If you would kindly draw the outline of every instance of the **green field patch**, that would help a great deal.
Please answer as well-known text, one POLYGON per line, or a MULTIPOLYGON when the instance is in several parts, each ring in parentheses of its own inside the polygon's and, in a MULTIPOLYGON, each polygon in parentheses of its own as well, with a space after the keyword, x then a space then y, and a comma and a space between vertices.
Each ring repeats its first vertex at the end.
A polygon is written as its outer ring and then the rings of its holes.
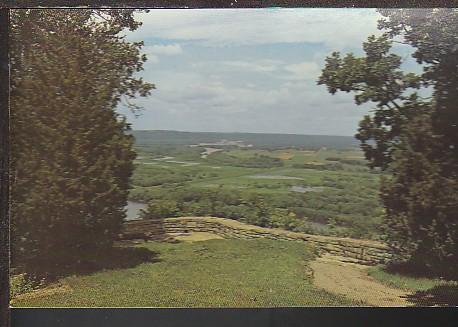
POLYGON ((421 277, 404 274, 393 272, 388 271, 385 266, 377 266, 369 268, 369 275, 386 284, 393 287, 399 288, 410 291, 424 291, 441 285, 458 286, 458 281, 448 281, 443 279, 437 278, 433 278, 421 277))
POLYGON ((250 175, 252 176, 247 176, 248 178, 259 179, 265 179, 282 180, 302 180, 302 178, 296 177, 287 176, 281 175, 250 175))
POLYGON ((296 186, 291 186, 290 190, 294 192, 302 193, 311 192, 319 192, 323 190, 325 188, 321 187, 317 187, 303 186, 298 186, 294 185, 296 186))

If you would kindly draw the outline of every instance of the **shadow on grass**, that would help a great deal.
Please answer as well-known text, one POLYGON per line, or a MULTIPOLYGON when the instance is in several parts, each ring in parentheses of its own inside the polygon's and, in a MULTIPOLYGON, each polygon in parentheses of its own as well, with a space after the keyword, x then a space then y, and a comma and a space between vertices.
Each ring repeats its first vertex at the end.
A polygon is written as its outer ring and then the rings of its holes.
POLYGON ((123 246, 118 247, 114 247, 108 251, 101 252, 97 256, 81 262, 79 270, 80 273, 91 273, 103 270, 121 269, 132 268, 143 263, 151 263, 160 261, 157 253, 143 247, 123 246))
POLYGON ((416 306, 458 306, 458 284, 456 285, 439 285, 427 290, 423 291, 418 291, 413 294, 407 296, 407 300, 416 306))
POLYGON ((107 270, 123 269, 132 268, 144 263, 153 263, 161 261, 159 260, 158 253, 143 247, 129 246, 114 246, 114 247, 100 251, 94 251, 93 253, 89 253, 80 259, 75 261, 70 264, 62 265, 46 269, 46 273, 43 273, 43 267, 36 267, 41 268, 33 272, 28 271, 38 278, 44 280, 48 283, 67 276, 76 275, 85 275, 107 270))
POLYGON ((405 276, 416 278, 440 278, 446 280, 455 281, 457 276, 456 275, 456 271, 452 270, 448 271, 446 268, 435 271, 422 267, 416 266, 408 262, 394 262, 386 265, 384 269, 387 272, 393 274, 399 274, 405 276))
POLYGON ((414 278, 428 278, 435 279, 439 278, 443 280, 440 284, 425 290, 419 290, 407 296, 407 300, 415 306, 458 306, 458 283, 456 280, 456 273, 451 268, 448 272, 446 268, 439 272, 417 267, 408 262, 400 262, 387 265, 384 270, 389 273, 414 278))

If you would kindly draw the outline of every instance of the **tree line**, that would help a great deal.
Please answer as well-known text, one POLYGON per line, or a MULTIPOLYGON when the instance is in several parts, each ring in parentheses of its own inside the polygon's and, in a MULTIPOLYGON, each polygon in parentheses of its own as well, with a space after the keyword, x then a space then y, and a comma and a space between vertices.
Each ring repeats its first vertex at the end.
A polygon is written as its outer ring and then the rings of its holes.
POLYGON ((382 17, 377 27, 383 32, 379 37, 371 36, 363 44, 364 56, 358 57, 350 53, 345 55, 335 52, 328 56, 318 84, 326 85, 329 92, 333 94, 339 91, 354 93, 355 104, 370 102, 376 104, 371 114, 365 116, 360 123, 357 137, 372 168, 377 168, 390 173, 382 179, 381 198, 386 211, 384 222, 388 243, 396 254, 398 262, 406 263, 416 270, 457 277, 458 272, 458 42, 456 35, 458 28, 458 10, 450 8, 432 9, 378 10, 382 17), (401 71, 402 58, 391 50, 395 42, 413 48, 412 57, 419 66, 420 73, 401 71))
POLYGON ((242 190, 221 186, 213 188, 202 188, 183 185, 160 189, 145 194, 140 192, 133 193, 131 199, 149 203, 141 215, 141 219, 160 219, 184 216, 210 216, 231 219, 264 227, 281 228, 292 231, 346 237, 380 239, 380 233, 378 229, 379 218, 381 211, 376 197, 361 197, 350 192, 346 189, 342 190, 337 189, 325 190, 317 192, 261 194, 255 190, 242 190))

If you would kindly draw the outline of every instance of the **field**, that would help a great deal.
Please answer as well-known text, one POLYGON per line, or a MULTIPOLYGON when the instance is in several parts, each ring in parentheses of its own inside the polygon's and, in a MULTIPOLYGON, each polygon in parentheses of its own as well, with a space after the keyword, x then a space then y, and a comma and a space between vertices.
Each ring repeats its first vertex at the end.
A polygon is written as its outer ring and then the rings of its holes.
POLYGON ((41 290, 19 296, 13 301, 12 306, 89 307, 105 306, 124 307, 210 307, 249 307, 361 305, 342 296, 330 294, 313 286, 308 263, 315 257, 310 249, 299 243, 285 241, 253 240, 208 240, 198 242, 182 242, 175 244, 150 242, 136 246, 155 253, 155 260, 127 269, 108 270, 84 276, 73 276, 65 278, 41 290))
POLYGON ((133 132, 137 139, 136 150, 138 154, 135 173, 132 179, 133 187, 130 193, 130 200, 147 203, 153 201, 156 207, 150 209, 151 219, 181 215, 214 215, 269 227, 277 227, 311 233, 368 238, 377 238, 381 237, 378 227, 382 213, 378 198, 379 173, 368 169, 362 153, 351 138, 325 137, 321 139, 315 135, 310 141, 304 136, 275 136, 268 134, 264 137, 243 137, 239 134, 223 134, 227 139, 206 138, 208 133, 191 133, 187 139, 180 133, 152 131, 152 135, 144 132, 133 132), (289 138, 293 145, 287 146, 284 142, 289 138), (153 143, 153 135, 158 138, 153 143), (317 144, 326 146, 315 148, 317 144), (167 207, 175 210, 163 210, 167 207))

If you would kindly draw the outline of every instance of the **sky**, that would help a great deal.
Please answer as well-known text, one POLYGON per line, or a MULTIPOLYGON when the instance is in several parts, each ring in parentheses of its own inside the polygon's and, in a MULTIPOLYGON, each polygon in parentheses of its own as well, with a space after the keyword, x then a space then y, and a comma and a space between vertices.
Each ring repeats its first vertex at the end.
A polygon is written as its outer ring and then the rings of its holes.
MULTIPOLYGON (((134 102, 144 108, 138 117, 123 108, 119 108, 119 112, 125 114, 133 129, 150 129, 192 131, 240 132, 339 135, 355 135, 359 121, 373 105, 356 106, 352 94, 343 93, 329 94, 325 86, 316 84, 326 56, 335 51, 362 55, 362 44, 370 34, 381 35, 377 28, 377 20, 381 18, 375 9, 318 9, 313 8, 295 9, 263 9, 153 10, 135 15, 143 24, 137 31, 126 33, 129 41, 144 41, 143 51, 148 58, 141 76, 147 81, 155 84, 156 88, 148 98, 139 98, 134 102)), ((408 50, 400 48, 401 55, 407 56, 408 50)))

